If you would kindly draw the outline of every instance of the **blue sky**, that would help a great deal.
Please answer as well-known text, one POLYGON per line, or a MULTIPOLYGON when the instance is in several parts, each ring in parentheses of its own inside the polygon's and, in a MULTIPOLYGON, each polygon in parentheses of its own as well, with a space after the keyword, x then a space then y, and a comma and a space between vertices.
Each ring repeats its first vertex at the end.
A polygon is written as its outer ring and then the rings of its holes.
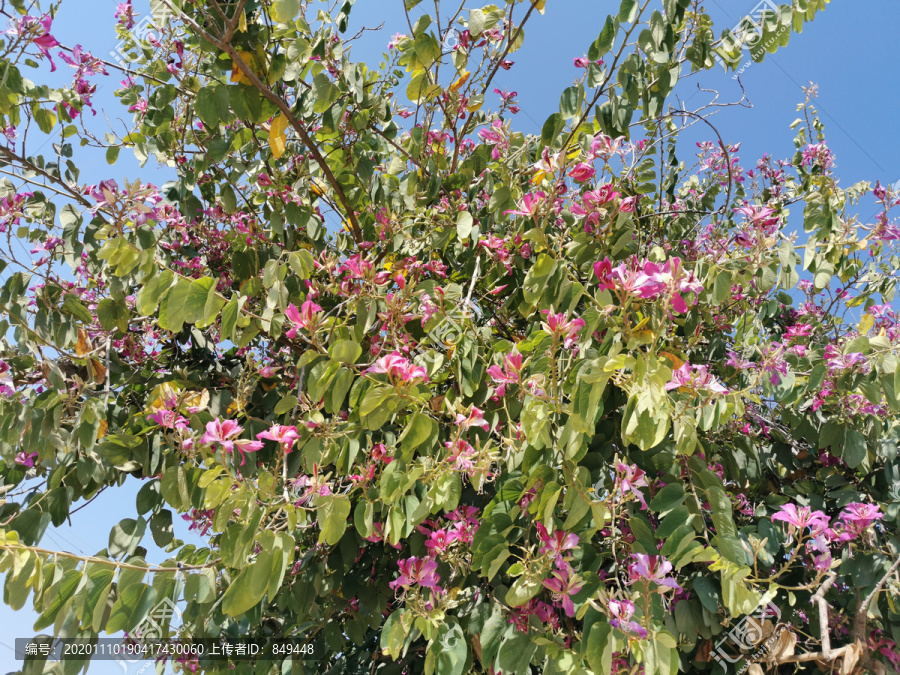
MULTIPOLYGON (((828 142, 837 157, 837 172, 844 187, 862 180, 892 184, 900 180, 900 138, 895 123, 900 71, 886 51, 900 32, 900 15, 896 11, 896 0, 833 0, 828 8, 784 49, 747 69, 740 79, 753 108, 724 108, 713 120, 727 143, 741 142, 742 165, 749 168, 765 152, 779 158, 793 155, 791 122, 798 116, 796 106, 804 97, 801 87, 812 81, 820 86, 817 104, 826 127, 828 142)), ((542 122, 557 109, 559 93, 578 75, 571 58, 585 54, 608 13, 618 7, 618 0, 548 0, 545 16, 535 16, 527 27, 524 47, 512 56, 517 66, 497 77, 496 86, 517 92, 522 111, 514 120, 514 126, 525 133, 539 133, 542 122)), ((109 491, 73 518, 73 525, 49 530, 42 545, 90 555, 106 547, 110 528, 120 519, 135 515, 134 497, 142 482, 130 478, 123 489, 109 491)), ((67 46, 79 43, 95 54, 108 59, 117 42, 113 16, 116 0, 65 0, 52 32, 67 46)), ((406 31, 400 0, 358 0, 351 16, 351 35, 361 26, 373 27, 385 22, 382 31, 366 33, 354 50, 354 60, 377 61, 393 33, 406 31)), ((109 168, 100 152, 88 152, 79 162, 84 179, 94 183, 105 178, 141 178, 158 184, 172 176, 149 165, 142 170, 124 150, 118 164, 109 168)), ((0 603, 0 667, 16 670, 9 647, 15 637, 30 637, 35 614, 28 609, 15 613, 0 603)), ((700 98, 690 99, 698 84, 720 92, 722 102, 740 99, 741 88, 729 75, 718 69, 681 83, 678 93, 693 106, 700 98)), ((707 0, 708 9, 717 23, 717 32, 734 24, 757 5, 753 0, 707 0)), ((96 101, 112 120, 124 112, 112 95, 121 77, 114 75, 100 85, 96 101)), ((89 672, 123 674, 122 668, 113 663, 97 663, 89 672)), ((150 551, 147 561, 158 564, 168 556, 145 541, 150 551)), ((90 121, 95 131, 104 132, 104 114, 100 113, 90 121)), ((690 165, 694 150, 684 143, 680 157, 690 165)), ((689 141, 713 139, 698 126, 689 141)), ((864 222, 873 222, 874 208, 859 212, 864 222)), ((185 537, 186 524, 176 518, 176 535, 185 537)), ((134 0, 139 12, 146 9, 146 0, 134 0)), ((476 8, 482 3, 467 1, 467 7, 476 8)), ((60 74, 69 77, 61 62, 60 74)))

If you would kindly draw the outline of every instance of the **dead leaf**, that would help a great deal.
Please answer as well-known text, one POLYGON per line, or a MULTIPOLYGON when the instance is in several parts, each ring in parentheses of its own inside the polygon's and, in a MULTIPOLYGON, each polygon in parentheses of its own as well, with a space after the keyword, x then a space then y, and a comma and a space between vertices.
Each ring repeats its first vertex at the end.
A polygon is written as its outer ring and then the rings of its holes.
POLYGON ((860 641, 857 640, 854 644, 848 646, 844 653, 839 670, 840 675, 851 675, 853 672, 859 660, 863 647, 860 641))
POLYGON ((764 671, 759 664, 754 663, 750 665, 747 671, 749 675, 764 675, 764 671))
POLYGON ((280 114, 271 121, 269 133, 269 145, 273 156, 277 159, 281 158, 285 152, 287 136, 286 131, 288 124, 287 116, 280 114))
POLYGON ((75 345, 75 351, 77 355, 82 356, 93 351, 93 347, 87 332, 84 328, 78 328, 78 339, 75 345))

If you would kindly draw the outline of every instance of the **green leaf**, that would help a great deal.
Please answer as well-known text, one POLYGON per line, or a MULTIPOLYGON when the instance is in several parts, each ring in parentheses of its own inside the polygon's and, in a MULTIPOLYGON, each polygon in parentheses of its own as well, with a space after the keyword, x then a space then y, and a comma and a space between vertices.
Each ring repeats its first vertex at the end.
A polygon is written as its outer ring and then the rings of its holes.
POLYGON ((193 324, 203 319, 208 299, 211 293, 215 293, 215 281, 210 277, 202 277, 191 282, 184 303, 183 312, 184 322, 193 324))
POLYGON ((850 468, 857 468, 866 460, 868 452, 865 437, 859 432, 848 426, 845 430, 844 440, 840 456, 850 468))
POLYGON ((593 62, 600 60, 612 48, 618 27, 618 23, 613 16, 607 16, 603 29, 597 39, 593 42, 588 51, 588 59, 593 62))
POLYGON ((150 316, 155 313, 163 294, 170 288, 174 279, 174 273, 170 270, 165 270, 160 273, 155 275, 148 280, 138 293, 136 300, 136 305, 141 316, 150 316))
POLYGON ((157 592, 153 587, 143 583, 137 583, 130 585, 121 592, 112 609, 106 628, 107 632, 111 634, 120 631, 130 631, 146 618, 155 603, 157 592))
POLYGON ((563 119, 567 120, 574 117, 580 113, 582 104, 584 100, 584 89, 582 85, 567 87, 562 94, 560 102, 560 113, 563 119))
POLYGON ((667 485, 661 490, 656 495, 649 504, 650 510, 664 515, 678 506, 685 500, 685 491, 683 483, 672 483, 667 485))
POLYGON ((350 365, 354 364, 362 353, 362 347, 356 342, 352 340, 342 340, 330 346, 328 352, 332 359, 350 365))
POLYGON ((506 602, 512 607, 517 607, 522 606, 538 594, 542 587, 540 580, 530 577, 522 576, 511 587, 506 596, 506 602))
POLYGON ((611 673, 612 647, 609 637, 613 629, 607 621, 601 620, 592 624, 588 635, 585 650, 585 657, 594 673, 602 673, 607 675, 611 673))
POLYGON ((256 560, 243 569, 233 583, 227 587, 222 600, 222 611, 230 616, 235 617, 241 616, 260 602, 266 593, 273 570, 274 556, 272 552, 261 550, 256 560))
POLYGON ((283 397, 276 405, 273 411, 275 415, 282 415, 293 409, 297 404, 299 400, 296 395, 291 394, 283 397))
POLYGON ((112 528, 109 537, 108 553, 115 558, 125 555, 131 555, 139 544, 145 532, 147 523, 143 517, 140 517, 136 520, 128 518, 122 520, 112 528))
POLYGON ((347 519, 351 511, 351 504, 349 498, 343 495, 330 495, 317 498, 317 514, 321 530, 319 540, 320 544, 322 541, 332 546, 337 544, 343 536, 347 526, 347 519))
POLYGON ((181 277, 177 282, 168 292, 163 299, 160 307, 159 322, 160 327, 174 333, 180 333, 185 322, 185 309, 188 297, 191 291, 191 280, 181 277))
POLYGON ((113 165, 117 161, 120 151, 120 146, 110 146, 106 152, 106 160, 108 164, 113 165))
POLYGON ((300 0, 274 0, 271 13, 275 21, 284 23, 292 21, 296 17, 300 10, 300 0))
POLYGON ((206 127, 215 129, 221 120, 227 119, 227 108, 223 111, 221 108, 220 99, 216 95, 214 86, 206 86, 198 91, 196 96, 194 109, 206 127))
POLYGON ((457 235, 460 240, 464 240, 468 239, 473 229, 474 222, 471 214, 467 211, 461 211, 458 215, 456 223, 457 227, 457 235))

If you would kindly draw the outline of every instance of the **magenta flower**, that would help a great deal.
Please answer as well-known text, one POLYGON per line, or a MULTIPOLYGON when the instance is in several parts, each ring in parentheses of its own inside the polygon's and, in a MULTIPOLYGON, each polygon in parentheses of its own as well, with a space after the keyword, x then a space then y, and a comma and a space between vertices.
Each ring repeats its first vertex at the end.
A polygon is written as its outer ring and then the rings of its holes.
POLYGON ((156 413, 147 416, 151 420, 165 428, 182 430, 188 428, 188 420, 173 410, 161 410, 156 413))
POLYGON ((418 379, 428 381, 427 373, 424 367, 414 365, 396 351, 392 353, 376 360, 375 363, 364 372, 379 374, 387 374, 390 380, 395 383, 399 381, 410 383, 418 379))
POLYGON ((580 578, 574 572, 570 566, 566 563, 560 570, 555 570, 552 574, 551 578, 543 580, 542 585, 552 592, 553 601, 561 603, 563 609, 568 617, 572 618, 575 614, 574 604, 571 597, 579 592, 583 588, 584 584, 580 578))
POLYGON ((50 54, 50 49, 59 46, 59 42, 50 34, 52 19, 48 13, 39 19, 28 15, 23 17, 6 33, 18 36, 24 36, 36 45, 41 54, 49 60, 51 67, 51 72, 55 71, 56 67, 50 54))
POLYGON ((400 570, 400 576, 389 584, 391 589, 395 589, 399 586, 408 588, 415 584, 424 587, 429 588, 436 593, 441 593, 443 589, 437 584, 440 580, 436 572, 438 565, 434 560, 427 558, 421 559, 414 556, 398 562, 400 570))
POLYGON ((496 395, 500 397, 505 396, 505 388, 507 384, 513 384, 520 383, 521 379, 521 372, 523 365, 523 358, 521 354, 517 352, 513 352, 504 356, 504 363, 502 368, 498 365, 494 365, 488 368, 486 372, 491 377, 493 382, 500 385, 496 390, 496 395))
POLYGON ((225 452, 232 452, 234 448, 234 441, 230 439, 242 432, 242 428, 236 421, 227 419, 223 420, 218 418, 206 424, 206 431, 201 439, 201 443, 206 444, 219 444, 225 452))
POLYGON ((628 567, 628 575, 632 582, 642 579, 653 582, 681 593, 682 589, 674 579, 666 576, 673 568, 671 563, 661 556, 636 553, 631 556, 634 560, 628 567))
POLYGON ((619 462, 616 466, 618 487, 622 495, 629 492, 635 496, 642 505, 641 510, 645 510, 648 508, 643 494, 638 488, 643 487, 648 487, 645 472, 636 466, 626 464, 619 462))
POLYGON ((320 321, 321 317, 322 307, 310 300, 306 300, 299 310, 292 302, 288 307, 285 313, 295 326, 284 335, 290 338, 295 337, 297 328, 302 328, 311 332, 320 321))
POLYGON ((34 468, 34 463, 38 456, 38 452, 27 453, 23 451, 15 455, 14 462, 27 468, 34 468))
POLYGON ((579 183, 591 180, 595 175, 595 169, 590 165, 584 162, 582 162, 573 167, 569 172, 569 176, 574 180, 579 183))
POLYGON ((431 554, 440 553, 444 552, 452 543, 457 540, 458 536, 457 532, 449 532, 444 529, 439 529, 432 532, 424 544, 431 554))
POLYGON ((864 373, 869 372, 869 364, 864 354, 858 352, 854 352, 846 354, 841 354, 840 349, 834 345, 827 345, 824 354, 826 364, 831 374, 856 368, 859 372, 864 373))
POLYGON ((564 313, 555 314, 548 310, 542 310, 542 313, 547 315, 547 321, 542 323, 542 328, 549 333, 564 338, 563 347, 569 350, 576 345, 579 332, 586 324, 584 320, 580 318, 569 321, 564 313))
POLYGON ((522 201, 518 210, 506 210, 503 215, 511 215, 534 216, 538 208, 546 196, 544 192, 540 191, 534 193, 524 195, 522 201))
POLYGON ((460 414, 457 414, 455 420, 455 424, 463 429, 467 429, 474 426, 481 428, 486 432, 490 431, 490 426, 483 416, 483 411, 473 406, 468 416, 460 414))
POLYGON ((559 530, 550 535, 542 523, 536 523, 539 538, 543 544, 538 553, 543 554, 550 553, 555 554, 555 560, 558 567, 562 567, 564 563, 564 551, 575 549, 579 546, 580 541, 578 535, 559 530))
POLYGON ((774 514, 771 518, 773 522, 777 520, 788 523, 790 532, 799 531, 804 531, 808 526, 813 537, 822 533, 828 528, 830 521, 827 515, 820 511, 812 511, 811 507, 798 507, 793 504, 789 503, 782 506, 778 512, 774 514))
POLYGON ((686 361, 682 366, 673 372, 672 380, 666 384, 666 390, 679 389, 683 387, 694 391, 699 390, 705 390, 713 394, 727 394, 728 390, 713 376, 708 371, 707 366, 703 365, 693 366, 686 361))
POLYGON ((0 359, 0 395, 9 396, 15 395, 14 382, 10 374, 11 368, 8 363, 0 359))
POLYGON ((446 459, 447 462, 453 463, 455 470, 469 472, 473 470, 475 466, 472 458, 477 454, 474 448, 467 442, 463 439, 458 439, 454 442, 445 442, 445 447, 449 449, 450 453, 446 459))
POLYGON ((735 209, 735 212, 744 215, 748 220, 753 228, 766 236, 773 234, 777 229, 780 219, 773 208, 767 206, 750 205, 741 207, 735 209))
POLYGON ((299 438, 299 433, 296 426, 275 424, 271 426, 269 430, 257 434, 256 439, 265 439, 274 441, 280 444, 283 451, 286 453, 290 452, 294 444, 299 438))
POLYGON ((878 505, 858 503, 850 503, 842 511, 837 518, 844 523, 844 531, 840 536, 839 541, 848 541, 857 538, 870 528, 874 522, 883 518, 883 516, 878 505))
POLYGON ((641 639, 647 638, 647 632, 638 622, 630 620, 635 611, 635 607, 633 603, 627 599, 622 601, 610 600, 609 604, 609 608, 611 616, 610 625, 626 633, 631 633, 641 639))
POLYGON ((135 18, 134 9, 132 5, 132 0, 128 0, 118 4, 114 16, 118 21, 127 31, 134 27, 135 23, 134 18, 135 18))

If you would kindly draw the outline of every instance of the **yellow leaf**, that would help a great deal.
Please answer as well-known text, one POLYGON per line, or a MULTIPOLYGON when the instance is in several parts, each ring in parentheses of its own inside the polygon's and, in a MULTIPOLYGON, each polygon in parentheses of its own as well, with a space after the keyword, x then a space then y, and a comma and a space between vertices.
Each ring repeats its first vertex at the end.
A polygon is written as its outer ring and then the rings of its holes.
POLYGON ((86 330, 82 328, 79 328, 78 333, 78 339, 75 346, 75 350, 77 355, 81 356, 91 352, 93 348, 86 330))
POLYGON ((544 9, 546 0, 537 0, 534 4, 535 8, 543 15, 544 13, 544 9))
MULTIPOLYGON (((233 82, 249 85, 253 84, 233 60, 233 67, 230 80, 233 82)), ((251 71, 255 71, 254 66, 254 55, 248 52, 239 51, 238 54, 242 61, 250 67, 251 71)))
POLYGON ((866 335, 871 330, 874 325, 874 317, 870 314, 864 314, 859 323, 858 332, 862 335, 866 335))
POLYGON ((481 108, 484 102, 483 97, 478 97, 480 98, 473 97, 469 102, 466 107, 468 112, 475 112, 481 108))
POLYGON ((93 376, 95 382, 99 384, 105 383, 107 370, 101 363, 99 360, 91 358, 89 361, 89 369, 93 376))
POLYGON ((272 120, 269 133, 269 145, 273 155, 277 159, 281 158, 285 151, 287 136, 286 131, 288 123, 287 118, 282 114, 280 114, 272 120))
POLYGON ((242 11, 240 14, 240 18, 237 27, 237 32, 246 32, 247 26, 246 13, 242 11))
POLYGON ((99 425, 97 437, 98 439, 102 438, 106 435, 108 428, 108 422, 105 420, 100 420, 99 425))
POLYGON ((458 79, 450 85, 450 91, 455 92, 459 90, 466 82, 469 78, 471 73, 468 71, 464 71, 458 79))
POLYGON ((309 187, 311 191, 315 194, 320 197, 324 195, 327 189, 327 184, 323 181, 313 176, 310 180, 309 187))
POLYGON ((673 366, 673 370, 676 370, 680 368, 684 365, 684 361, 680 358, 674 354, 668 351, 660 351, 659 354, 660 356, 664 357, 671 362, 673 366))

